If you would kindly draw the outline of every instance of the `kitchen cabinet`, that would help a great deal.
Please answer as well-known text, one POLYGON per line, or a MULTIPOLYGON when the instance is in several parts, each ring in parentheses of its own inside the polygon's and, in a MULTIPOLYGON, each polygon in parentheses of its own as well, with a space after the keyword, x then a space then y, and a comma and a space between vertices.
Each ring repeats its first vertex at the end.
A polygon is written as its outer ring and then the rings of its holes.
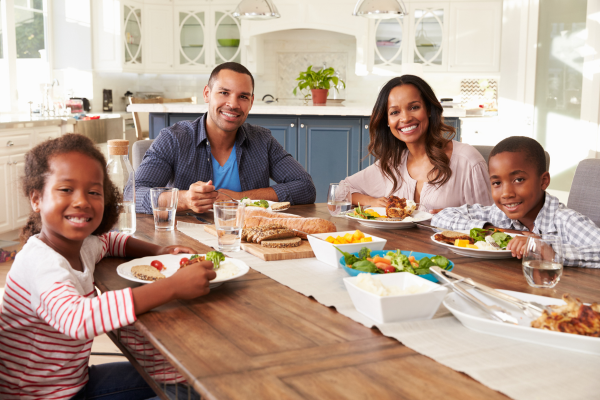
POLYGON ((410 35, 408 43, 408 62, 422 64, 424 69, 430 71, 443 71, 447 69, 448 47, 448 17, 451 3, 445 2, 443 3, 411 3, 409 6, 410 35))
POLYGON ((250 124, 260 126, 270 130, 273 137, 281 144, 284 149, 294 157, 294 159, 298 160, 298 153, 297 149, 298 143, 298 118, 295 116, 278 116, 267 115, 263 116, 249 116, 246 121, 250 124))
POLYGON ((0 188, 4 188, 0 192, 0 232, 5 232, 11 230, 12 222, 11 224, 12 196, 13 190, 9 187, 10 177, 10 162, 8 156, 0 156, 0 188))
POLYGON ((9 162, 10 182, 8 187, 10 187, 12 193, 11 197, 12 205, 12 223, 13 229, 19 228, 25 225, 31 211, 31 207, 29 198, 23 195, 20 179, 25 173, 24 169, 25 163, 25 154, 23 153, 9 156, 9 162))
POLYGON ((208 53, 207 49, 209 44, 208 35, 209 26, 207 28, 209 9, 208 7, 193 7, 192 10, 188 7, 177 6, 174 13, 176 30, 175 39, 175 47, 177 50, 175 68, 181 70, 188 70, 193 71, 199 68, 207 68, 208 60, 208 53))
POLYGON ((461 118, 461 141, 473 145, 480 145, 495 146, 500 141, 511 135, 502 134, 500 129, 498 117, 468 117, 466 118, 461 118))
POLYGON ((174 27, 172 15, 173 15, 173 5, 165 5, 145 4, 143 9, 144 29, 144 71, 167 71, 173 68, 173 59, 174 27))
POLYGON ((123 66, 125 71, 140 72, 143 70, 142 58, 143 52, 142 46, 144 41, 142 35, 143 31, 142 20, 142 10, 143 4, 139 2, 127 1, 123 1, 122 9, 123 55, 123 66))

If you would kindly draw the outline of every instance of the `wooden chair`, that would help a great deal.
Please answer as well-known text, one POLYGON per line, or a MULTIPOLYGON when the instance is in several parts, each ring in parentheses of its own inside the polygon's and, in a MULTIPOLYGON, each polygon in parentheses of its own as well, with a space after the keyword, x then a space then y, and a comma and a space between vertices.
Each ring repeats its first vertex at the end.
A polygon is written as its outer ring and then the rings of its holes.
MULTIPOLYGON (((137 140, 149 139, 149 112, 132 112, 132 114, 136 131, 137 140)), ((131 97, 129 98, 130 104, 153 104, 176 103, 187 103, 196 104, 196 97, 173 99, 160 98, 146 99, 131 97)))

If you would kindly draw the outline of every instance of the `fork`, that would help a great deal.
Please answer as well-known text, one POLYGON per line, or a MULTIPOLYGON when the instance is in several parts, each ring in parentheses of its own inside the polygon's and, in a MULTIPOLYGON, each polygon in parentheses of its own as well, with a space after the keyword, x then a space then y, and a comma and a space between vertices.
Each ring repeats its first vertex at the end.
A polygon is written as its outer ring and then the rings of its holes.
POLYGON ((486 236, 485 239, 486 243, 490 244, 490 245, 496 249, 501 250, 503 250, 502 249, 493 238, 494 237, 488 236, 486 236))
POLYGON ((217 190, 214 191, 214 192, 224 195, 228 197, 232 200, 237 202, 240 200, 235 199, 231 196, 223 192, 221 192, 217 190))

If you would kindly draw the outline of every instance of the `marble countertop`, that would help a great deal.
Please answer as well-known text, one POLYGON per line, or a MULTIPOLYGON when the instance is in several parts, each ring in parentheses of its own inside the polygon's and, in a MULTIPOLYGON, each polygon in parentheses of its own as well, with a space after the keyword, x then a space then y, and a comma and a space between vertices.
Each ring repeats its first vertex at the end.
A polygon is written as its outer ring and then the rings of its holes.
MULTIPOLYGON (((272 115, 290 115, 345 116, 360 116, 367 117, 371 115, 373 105, 368 105, 357 103, 329 103, 322 106, 304 105, 300 102, 293 102, 265 103, 256 101, 251 109, 250 114, 272 115)), ((127 106, 127 111, 132 112, 175 113, 202 113, 206 112, 208 108, 208 104, 172 103, 164 104, 132 104, 127 106)), ((466 110, 462 109, 444 108, 444 117, 462 117, 466 116, 466 110)))
MULTIPOLYGON (((29 114, 0 114, 0 129, 17 129, 37 127, 51 126, 74 125, 79 121, 71 116, 58 116, 42 117, 34 115, 30 116, 29 114)), ((126 113, 114 113, 96 114, 90 113, 86 116, 95 116, 100 115, 102 119, 111 118, 121 118, 123 114, 128 114, 126 113)))

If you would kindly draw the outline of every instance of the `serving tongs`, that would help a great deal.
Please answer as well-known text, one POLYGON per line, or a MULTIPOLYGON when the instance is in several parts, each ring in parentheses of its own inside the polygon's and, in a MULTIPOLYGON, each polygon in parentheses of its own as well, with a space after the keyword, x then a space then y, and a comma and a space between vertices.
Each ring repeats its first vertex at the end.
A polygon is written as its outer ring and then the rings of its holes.
POLYGON ((477 306, 482 311, 491 317, 491 318, 500 322, 518 325, 518 320, 507 312, 507 311, 496 305, 489 306, 470 293, 465 289, 457 284, 458 282, 451 279, 443 273, 448 271, 446 271, 436 266, 430 267, 430 272, 434 274, 438 279, 446 283, 450 287, 452 288, 455 293, 464 299, 477 306))
POLYGON ((527 316, 531 318, 537 318, 545 311, 551 313, 552 309, 542 304, 535 302, 528 302, 509 295, 474 281, 470 278, 465 278, 453 272, 442 270, 442 273, 454 279, 459 280, 463 283, 467 284, 474 288, 480 292, 518 307, 527 316))

